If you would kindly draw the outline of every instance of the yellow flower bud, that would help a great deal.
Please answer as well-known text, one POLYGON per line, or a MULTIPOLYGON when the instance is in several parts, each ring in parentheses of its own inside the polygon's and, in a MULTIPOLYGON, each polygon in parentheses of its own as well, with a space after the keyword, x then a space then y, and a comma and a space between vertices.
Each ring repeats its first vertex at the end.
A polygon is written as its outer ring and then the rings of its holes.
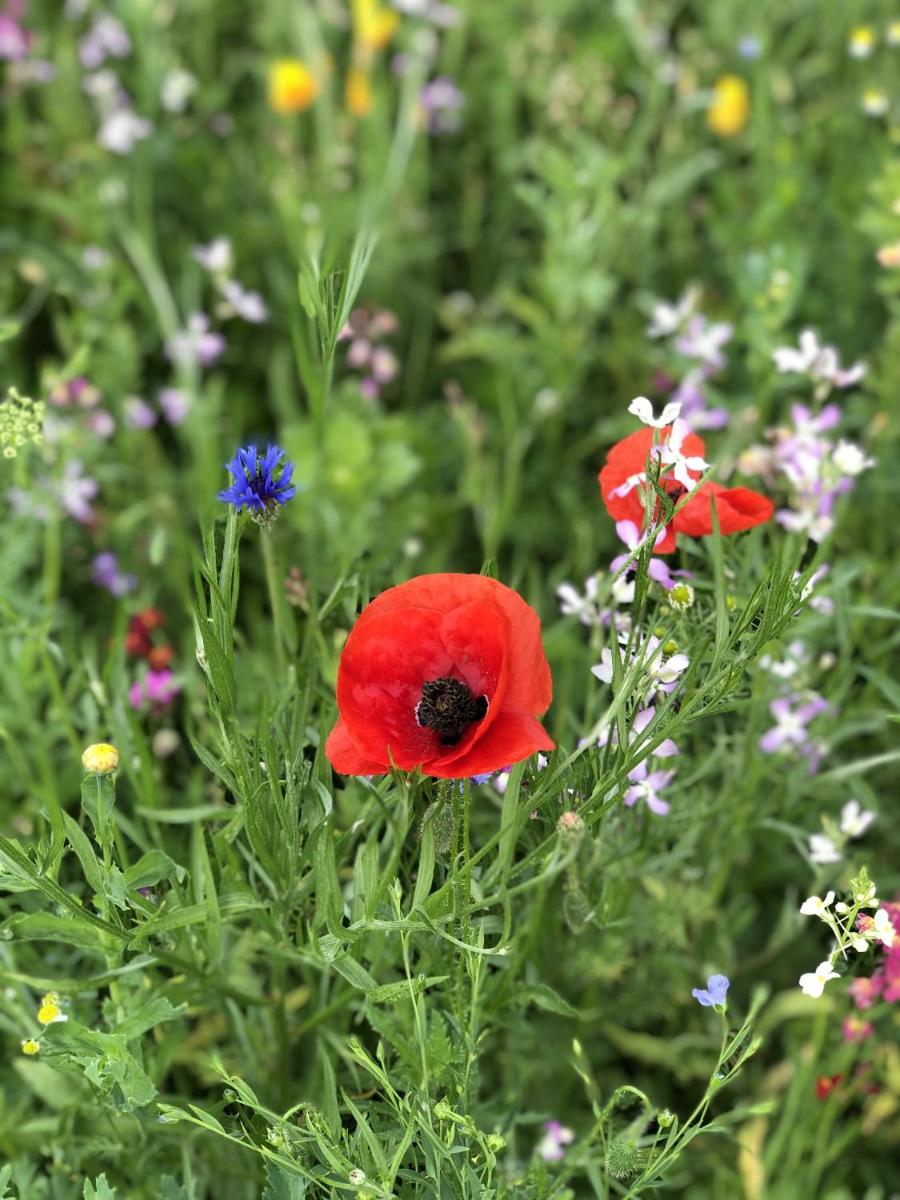
POLYGON ((707 124, 713 132, 723 137, 734 137, 746 127, 750 111, 749 91, 746 82, 742 77, 734 75, 723 75, 714 84, 712 100, 707 110, 707 124))
POLYGON ((275 61, 270 65, 268 75, 268 97, 270 106, 276 113, 287 114, 308 109, 319 94, 319 82, 308 66, 301 60, 294 58, 283 58, 275 61))
POLYGON ((20 1044, 22 1053, 28 1056, 33 1056, 38 1054, 40 1050, 40 1042, 33 1038, 27 1038, 22 1040, 20 1044))
POLYGON ((97 743, 87 747, 82 755, 82 763, 86 772, 99 775, 108 774, 116 770, 119 760, 118 750, 112 745, 107 743, 97 743))

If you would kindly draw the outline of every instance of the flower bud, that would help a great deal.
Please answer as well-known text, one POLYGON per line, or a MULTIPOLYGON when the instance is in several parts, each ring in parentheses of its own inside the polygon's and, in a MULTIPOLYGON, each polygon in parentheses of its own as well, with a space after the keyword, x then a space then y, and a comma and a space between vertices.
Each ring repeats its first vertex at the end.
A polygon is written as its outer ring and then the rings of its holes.
POLYGON ((119 762, 119 751, 112 745, 107 743, 97 743, 87 747, 82 755, 82 764, 85 771, 91 774, 100 775, 110 774, 116 770, 119 762))

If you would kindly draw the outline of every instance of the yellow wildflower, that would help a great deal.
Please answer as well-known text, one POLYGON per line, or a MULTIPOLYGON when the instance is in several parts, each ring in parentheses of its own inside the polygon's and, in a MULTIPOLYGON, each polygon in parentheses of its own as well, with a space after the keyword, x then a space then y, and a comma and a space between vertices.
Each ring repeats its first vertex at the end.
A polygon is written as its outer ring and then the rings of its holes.
POLYGON ((108 774, 116 770, 119 760, 119 753, 113 745, 106 743, 97 743, 87 747, 82 755, 82 764, 86 772, 99 775, 108 774))
POLYGON ((888 24, 885 35, 886 44, 893 47, 900 46, 900 20, 893 20, 888 24))
POLYGON ((307 64, 296 58, 283 58, 271 62, 268 73, 268 96, 270 107, 277 113, 288 114, 308 109, 319 94, 319 82, 307 64))
POLYGON ((38 1054, 40 1050, 40 1041, 30 1037, 22 1040, 20 1044, 22 1053, 28 1056, 33 1056, 38 1054))
POLYGON ((37 1014, 37 1018, 40 1024, 45 1026, 53 1023, 64 1022, 68 1019, 66 1015, 62 1013, 59 1002, 60 998, 56 992, 49 992, 43 996, 37 1014))
POLYGON ((713 132, 723 137, 734 137, 746 127, 750 110, 749 89, 743 77, 732 75, 722 75, 714 84, 712 100, 707 110, 707 124, 713 132))
POLYGON ((388 45, 397 27, 399 20, 399 13, 393 9, 382 6, 377 0, 353 0, 353 17, 354 39, 362 49, 370 51, 380 50, 388 45))
POLYGON ((852 29, 848 43, 848 52, 853 58, 862 59, 870 57, 875 47, 876 41, 874 32, 870 27, 860 26, 852 29))
POLYGON ((356 67, 351 67, 347 73, 345 85, 345 99, 347 107, 354 116, 363 117, 370 113, 374 104, 374 96, 369 75, 366 71, 356 67))

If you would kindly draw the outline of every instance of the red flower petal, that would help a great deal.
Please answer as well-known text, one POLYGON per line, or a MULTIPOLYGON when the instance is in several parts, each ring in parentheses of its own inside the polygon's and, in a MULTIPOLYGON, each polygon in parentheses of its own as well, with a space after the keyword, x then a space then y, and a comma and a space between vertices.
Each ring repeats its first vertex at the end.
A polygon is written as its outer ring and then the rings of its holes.
POLYGON ((551 751, 556 747, 538 720, 527 713, 502 711, 484 735, 478 738, 463 755, 452 758, 436 759, 428 766, 428 774, 440 778, 461 778, 494 771, 521 760, 538 751, 551 751))
MULTIPOLYGON (((618 442, 608 452, 606 464, 599 475, 602 498, 607 510, 616 521, 631 520, 641 529, 643 525, 644 511, 638 488, 634 487, 624 496, 612 496, 612 492, 623 485, 631 478, 645 473, 648 455, 654 443, 654 429, 647 427, 639 430, 618 442)), ((682 453, 689 457, 705 455, 705 443, 697 434, 688 433, 682 445, 682 453)), ((670 432, 672 427, 665 427, 660 432, 663 441, 670 432)), ((690 472, 694 477, 699 478, 699 472, 690 472)), ((657 547, 656 552, 670 552, 657 547)))
POLYGON ((540 620, 520 596, 496 581, 473 575, 447 574, 420 577, 385 592, 370 604, 358 620, 345 645, 338 674, 337 697, 341 718, 326 743, 326 751, 335 768, 345 773, 377 773, 393 764, 404 770, 420 765, 428 774, 456 778, 471 772, 457 764, 468 762, 476 746, 485 741, 487 759, 499 758, 487 771, 527 756, 537 744, 553 746, 534 717, 545 710, 552 697, 552 682, 540 640, 540 620), (474 697, 485 696, 489 706, 483 720, 472 722, 457 745, 445 746, 433 730, 419 725, 415 716, 425 682, 449 675, 465 682, 474 697), (516 720, 503 737, 493 733, 493 725, 511 715, 516 720), (518 729, 518 742, 509 732, 518 729))
POLYGON ((341 774, 352 775, 378 775, 386 773, 386 766, 367 758, 361 754, 354 744, 343 720, 339 718, 328 737, 325 746, 325 752, 334 769, 341 774))
POLYGON ((772 501, 758 493, 746 488, 726 488, 714 482, 708 482, 701 487, 695 496, 690 499, 676 515, 673 522, 675 531, 694 537, 711 535, 713 531, 710 500, 713 498, 721 532, 725 535, 745 530, 767 521, 771 518, 774 508, 772 501))

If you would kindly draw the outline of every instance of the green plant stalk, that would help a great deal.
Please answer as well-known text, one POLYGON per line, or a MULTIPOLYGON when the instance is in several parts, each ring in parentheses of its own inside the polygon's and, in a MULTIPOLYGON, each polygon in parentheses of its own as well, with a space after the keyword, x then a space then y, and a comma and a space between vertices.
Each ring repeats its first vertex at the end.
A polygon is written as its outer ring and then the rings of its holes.
POLYGON ((280 675, 284 676, 287 666, 285 647, 286 643, 283 607, 272 535, 268 529, 262 529, 261 539, 266 579, 272 615, 276 657, 280 675))

